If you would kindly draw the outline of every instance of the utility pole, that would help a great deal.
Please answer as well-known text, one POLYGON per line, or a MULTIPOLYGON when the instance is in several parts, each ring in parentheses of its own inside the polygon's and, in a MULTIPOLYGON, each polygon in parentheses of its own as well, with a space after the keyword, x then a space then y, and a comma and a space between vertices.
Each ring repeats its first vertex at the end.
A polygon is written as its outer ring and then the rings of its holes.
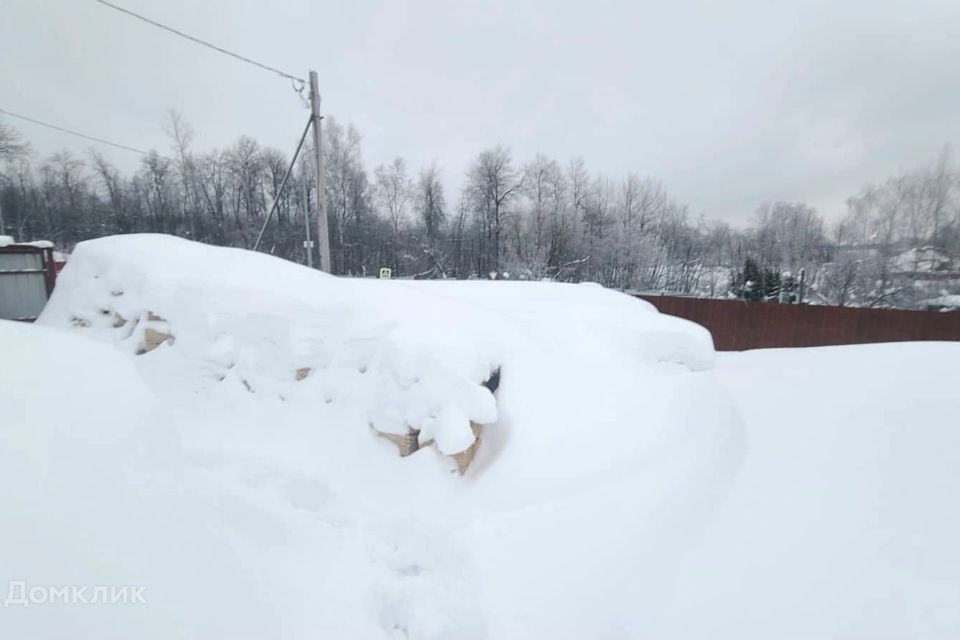
POLYGON ((314 243, 311 239, 310 228, 310 213, 309 192, 307 183, 304 183, 302 191, 298 189, 304 212, 305 228, 305 236, 304 247, 306 252, 307 264, 308 268, 313 268, 313 251, 314 243))
POLYGON ((331 262, 328 224, 325 203, 324 163, 323 159, 321 129, 320 98, 318 87, 318 77, 316 72, 311 70, 309 74, 311 115, 312 120, 315 155, 315 164, 317 175, 317 240, 320 262, 320 270, 331 274, 331 262))

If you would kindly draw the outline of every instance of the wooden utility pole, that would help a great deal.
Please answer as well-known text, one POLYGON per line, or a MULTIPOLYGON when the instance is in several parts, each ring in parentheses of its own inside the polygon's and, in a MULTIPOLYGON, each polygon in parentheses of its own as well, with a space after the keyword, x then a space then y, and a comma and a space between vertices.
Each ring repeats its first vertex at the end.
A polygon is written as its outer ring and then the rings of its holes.
POLYGON ((323 272, 331 273, 331 258, 327 215, 325 204, 324 164, 323 159, 321 130, 320 99, 318 88, 318 77, 316 71, 310 71, 309 75, 311 112, 312 116, 315 157, 315 164, 317 175, 317 243, 319 251, 319 267, 323 272))

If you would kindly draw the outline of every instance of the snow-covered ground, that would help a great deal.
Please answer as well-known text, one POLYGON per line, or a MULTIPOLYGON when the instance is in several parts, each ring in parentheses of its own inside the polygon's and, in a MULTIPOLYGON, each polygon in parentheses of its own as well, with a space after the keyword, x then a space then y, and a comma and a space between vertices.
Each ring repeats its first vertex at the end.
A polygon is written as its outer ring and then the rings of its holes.
POLYGON ((715 355, 704 329, 658 313, 647 303, 594 286, 533 283, 342 281, 264 256, 155 236, 132 236, 80 244, 38 325, 0 324, 0 588, 8 596, 0 610, 0 638, 446 638, 957 637, 960 627, 960 517, 952 505, 960 486, 960 343, 901 344, 715 355), (140 587, 144 602, 90 604, 51 589, 140 587), (385 435, 412 432, 424 448, 405 458, 385 435), (455 456, 471 446, 477 454, 461 476, 455 456), (482 385, 500 370, 495 393, 482 385))

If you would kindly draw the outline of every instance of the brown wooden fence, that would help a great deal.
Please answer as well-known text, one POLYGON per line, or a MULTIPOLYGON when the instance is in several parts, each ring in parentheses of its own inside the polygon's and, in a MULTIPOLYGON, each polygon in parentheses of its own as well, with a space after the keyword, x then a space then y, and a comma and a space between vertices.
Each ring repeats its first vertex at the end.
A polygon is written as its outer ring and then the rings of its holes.
POLYGON ((960 312, 943 312, 850 308, 705 299, 644 295, 639 297, 654 304, 661 312, 694 321, 710 330, 717 350, 730 351, 763 348, 815 346, 923 340, 960 340, 960 312))

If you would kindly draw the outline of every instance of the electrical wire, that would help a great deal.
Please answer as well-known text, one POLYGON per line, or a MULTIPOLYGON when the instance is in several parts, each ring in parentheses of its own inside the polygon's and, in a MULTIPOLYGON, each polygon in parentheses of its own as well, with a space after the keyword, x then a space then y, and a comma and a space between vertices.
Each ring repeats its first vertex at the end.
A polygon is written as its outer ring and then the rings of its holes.
POLYGON ((114 4, 105 0, 95 0, 96 2, 169 32, 234 58, 268 71, 272 72, 301 85, 301 87, 306 84, 305 80, 293 75, 212 44, 201 39, 187 34, 129 10, 114 4))
POLYGON ((85 134, 63 127, 26 116, 0 108, 1 113, 35 124, 55 130, 82 138, 95 142, 146 156, 151 155, 151 152, 146 151, 129 146, 85 134))

